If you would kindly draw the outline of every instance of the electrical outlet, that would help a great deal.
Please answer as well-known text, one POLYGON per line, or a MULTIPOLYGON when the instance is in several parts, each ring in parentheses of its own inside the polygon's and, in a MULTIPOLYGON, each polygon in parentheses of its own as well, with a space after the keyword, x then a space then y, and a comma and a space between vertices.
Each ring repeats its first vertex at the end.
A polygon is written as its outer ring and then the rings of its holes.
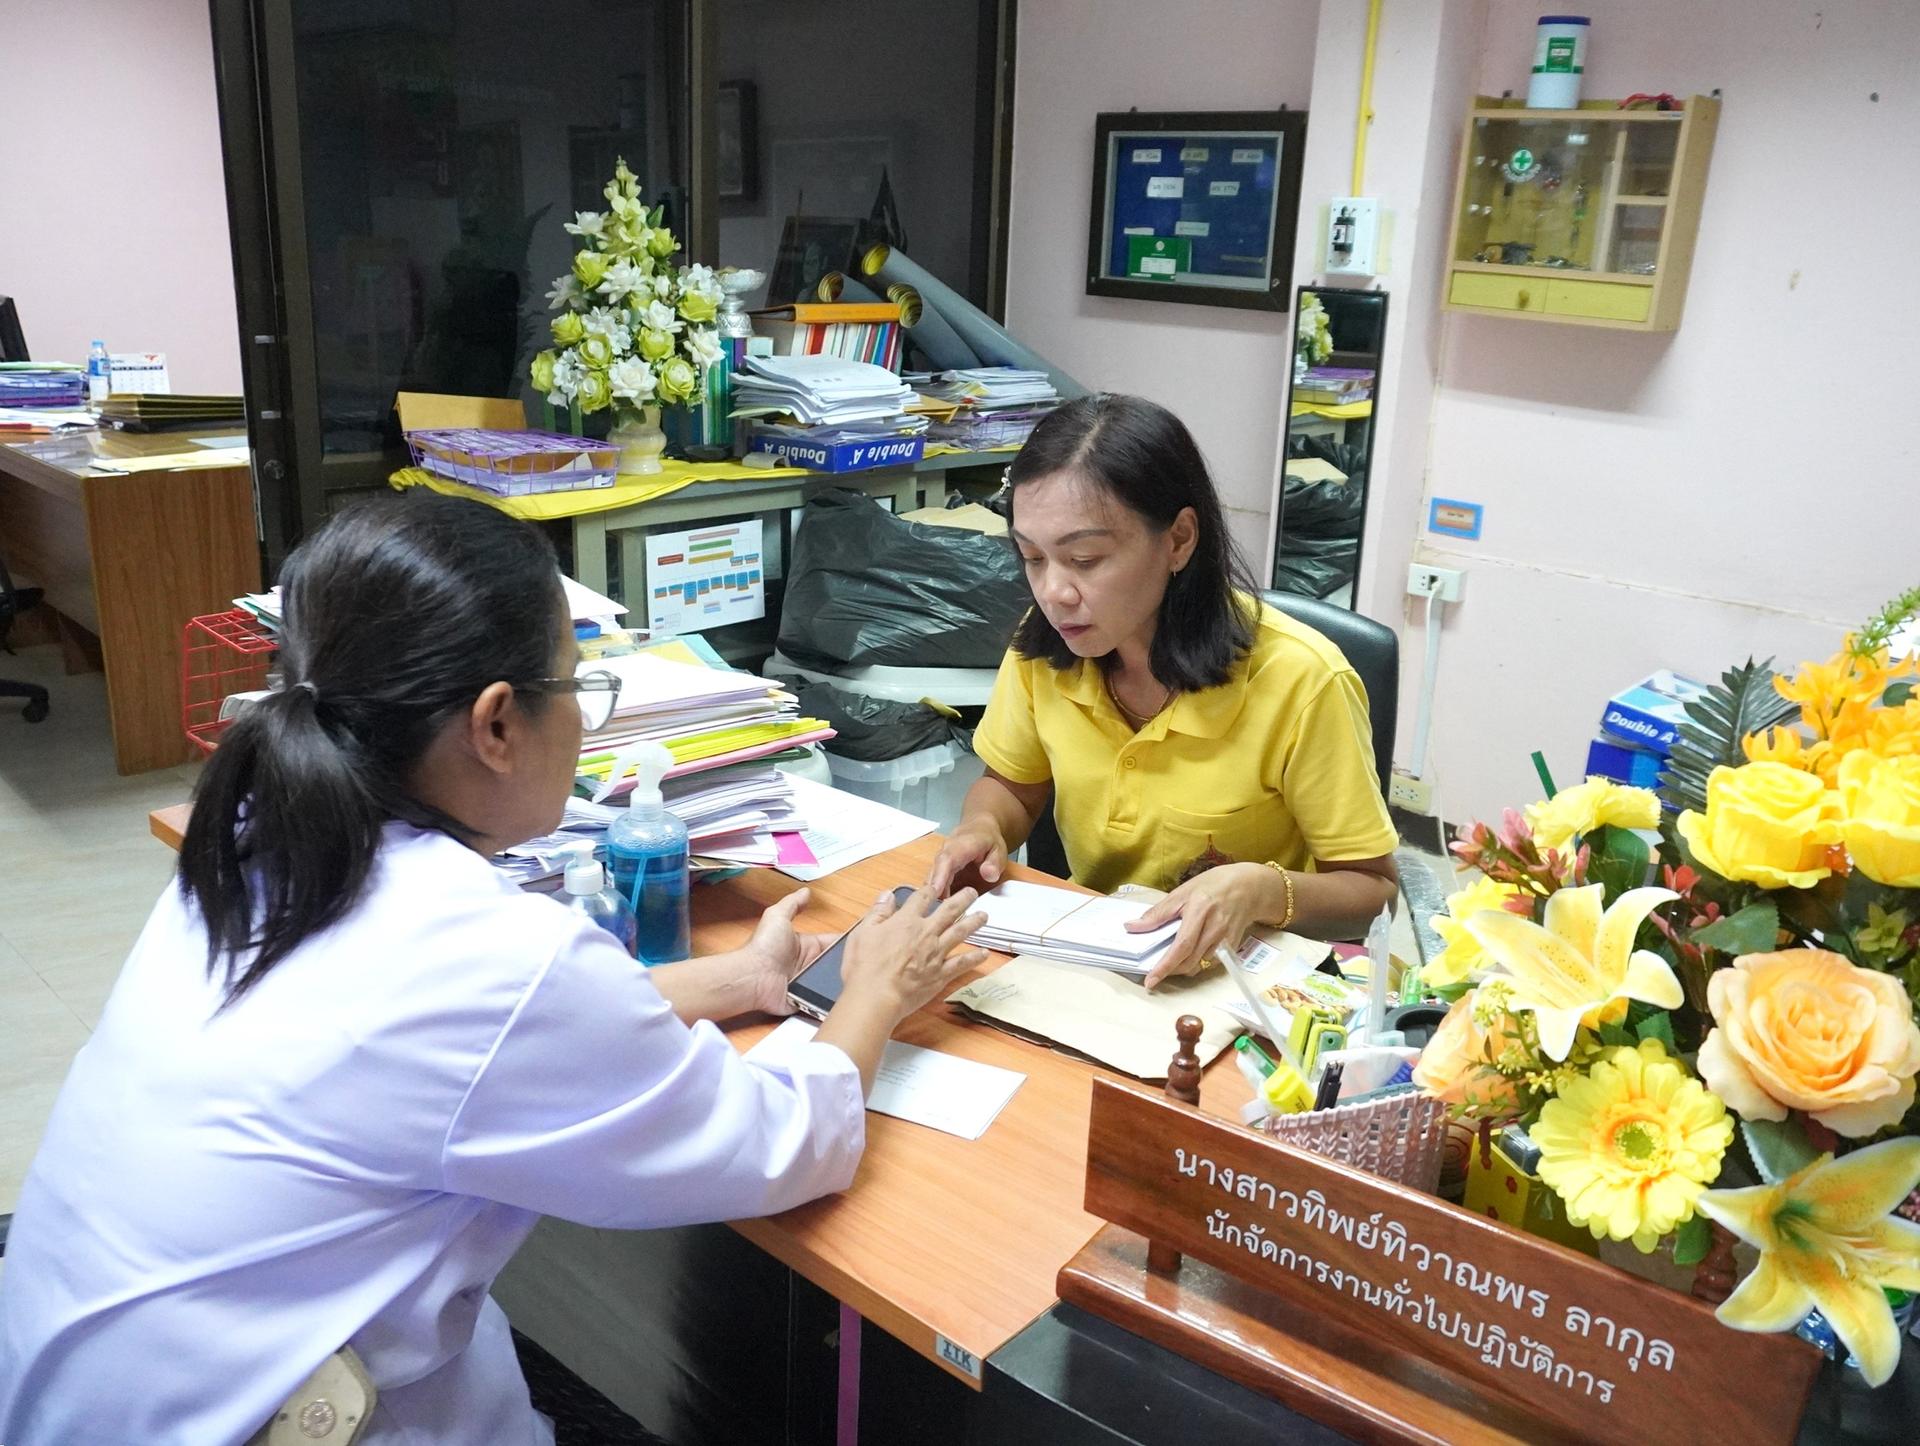
POLYGON ((1432 811, 1432 785, 1429 781, 1411 776, 1397 770, 1391 775, 1388 798, 1392 805, 1423 815, 1430 815, 1432 811))
POLYGON ((1465 573, 1463 569, 1447 568, 1414 562, 1409 564, 1407 591, 1410 596, 1421 597, 1433 596, 1448 602, 1458 602, 1462 594, 1465 573))

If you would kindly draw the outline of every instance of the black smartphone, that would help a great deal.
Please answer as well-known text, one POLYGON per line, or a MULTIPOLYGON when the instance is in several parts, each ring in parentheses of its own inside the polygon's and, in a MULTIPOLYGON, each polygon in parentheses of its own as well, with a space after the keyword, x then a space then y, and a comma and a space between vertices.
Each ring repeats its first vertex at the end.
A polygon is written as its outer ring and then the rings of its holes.
MULTIPOLYGON (((841 966, 847 935, 843 935, 789 984, 789 1001, 798 1012, 822 1021, 839 999, 842 987, 841 966)), ((896 907, 904 907, 917 890, 914 886, 902 886, 892 891, 896 907)))

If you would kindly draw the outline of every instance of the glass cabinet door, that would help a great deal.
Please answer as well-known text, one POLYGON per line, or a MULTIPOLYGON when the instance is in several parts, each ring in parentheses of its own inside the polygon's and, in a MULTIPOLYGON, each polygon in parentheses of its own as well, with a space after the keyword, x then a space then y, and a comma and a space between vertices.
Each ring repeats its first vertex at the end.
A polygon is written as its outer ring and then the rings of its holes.
POLYGON ((1653 276, 1667 219, 1680 133, 1678 114, 1574 111, 1546 119, 1535 113, 1476 115, 1471 125, 1454 261, 1458 263, 1586 273, 1599 276, 1653 276))

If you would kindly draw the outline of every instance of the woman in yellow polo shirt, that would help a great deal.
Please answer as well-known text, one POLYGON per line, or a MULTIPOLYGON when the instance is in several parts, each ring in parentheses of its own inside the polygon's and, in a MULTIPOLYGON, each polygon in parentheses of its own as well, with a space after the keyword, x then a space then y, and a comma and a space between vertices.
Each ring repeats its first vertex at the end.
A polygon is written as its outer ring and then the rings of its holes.
POLYGON ((963 818, 935 863, 930 882, 941 893, 962 881, 994 885, 1050 801, 1076 882, 1105 893, 1131 882, 1171 891, 1135 928, 1182 920, 1174 945, 1146 983, 1204 968, 1220 942, 1237 943, 1258 923, 1325 938, 1356 938, 1397 892, 1396 834, 1379 793, 1364 688, 1342 654, 1321 635, 1261 603, 1231 541, 1206 465, 1188 429, 1166 409, 1138 397, 1106 394, 1065 403, 1038 426, 1010 468, 1013 533, 1036 604, 1016 632, 974 743, 988 770, 967 796, 963 818))

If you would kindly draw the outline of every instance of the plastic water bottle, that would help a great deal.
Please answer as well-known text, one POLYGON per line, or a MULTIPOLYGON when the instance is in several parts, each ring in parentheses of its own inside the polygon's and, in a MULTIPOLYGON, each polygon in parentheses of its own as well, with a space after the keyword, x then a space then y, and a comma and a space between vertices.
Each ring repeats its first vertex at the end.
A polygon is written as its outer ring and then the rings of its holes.
POLYGON ((689 842, 686 827, 664 808, 660 782, 673 763, 672 755, 658 743, 647 743, 619 756, 610 781, 618 781, 631 763, 636 781, 626 813, 617 817, 607 831, 607 848, 616 892, 637 914, 638 940, 635 955, 648 967, 686 959, 690 952, 689 890, 689 842))
POLYGON ((616 938, 628 954, 634 954, 637 941, 637 922, 634 912, 613 888, 606 883, 602 866, 594 855, 594 846, 591 841, 583 840, 573 847, 573 854, 564 873, 562 898, 568 907, 590 919, 616 938))
POLYGON ((106 402, 110 388, 110 358, 102 340, 94 339, 91 343, 88 355, 87 373, 90 404, 97 408, 106 402))

